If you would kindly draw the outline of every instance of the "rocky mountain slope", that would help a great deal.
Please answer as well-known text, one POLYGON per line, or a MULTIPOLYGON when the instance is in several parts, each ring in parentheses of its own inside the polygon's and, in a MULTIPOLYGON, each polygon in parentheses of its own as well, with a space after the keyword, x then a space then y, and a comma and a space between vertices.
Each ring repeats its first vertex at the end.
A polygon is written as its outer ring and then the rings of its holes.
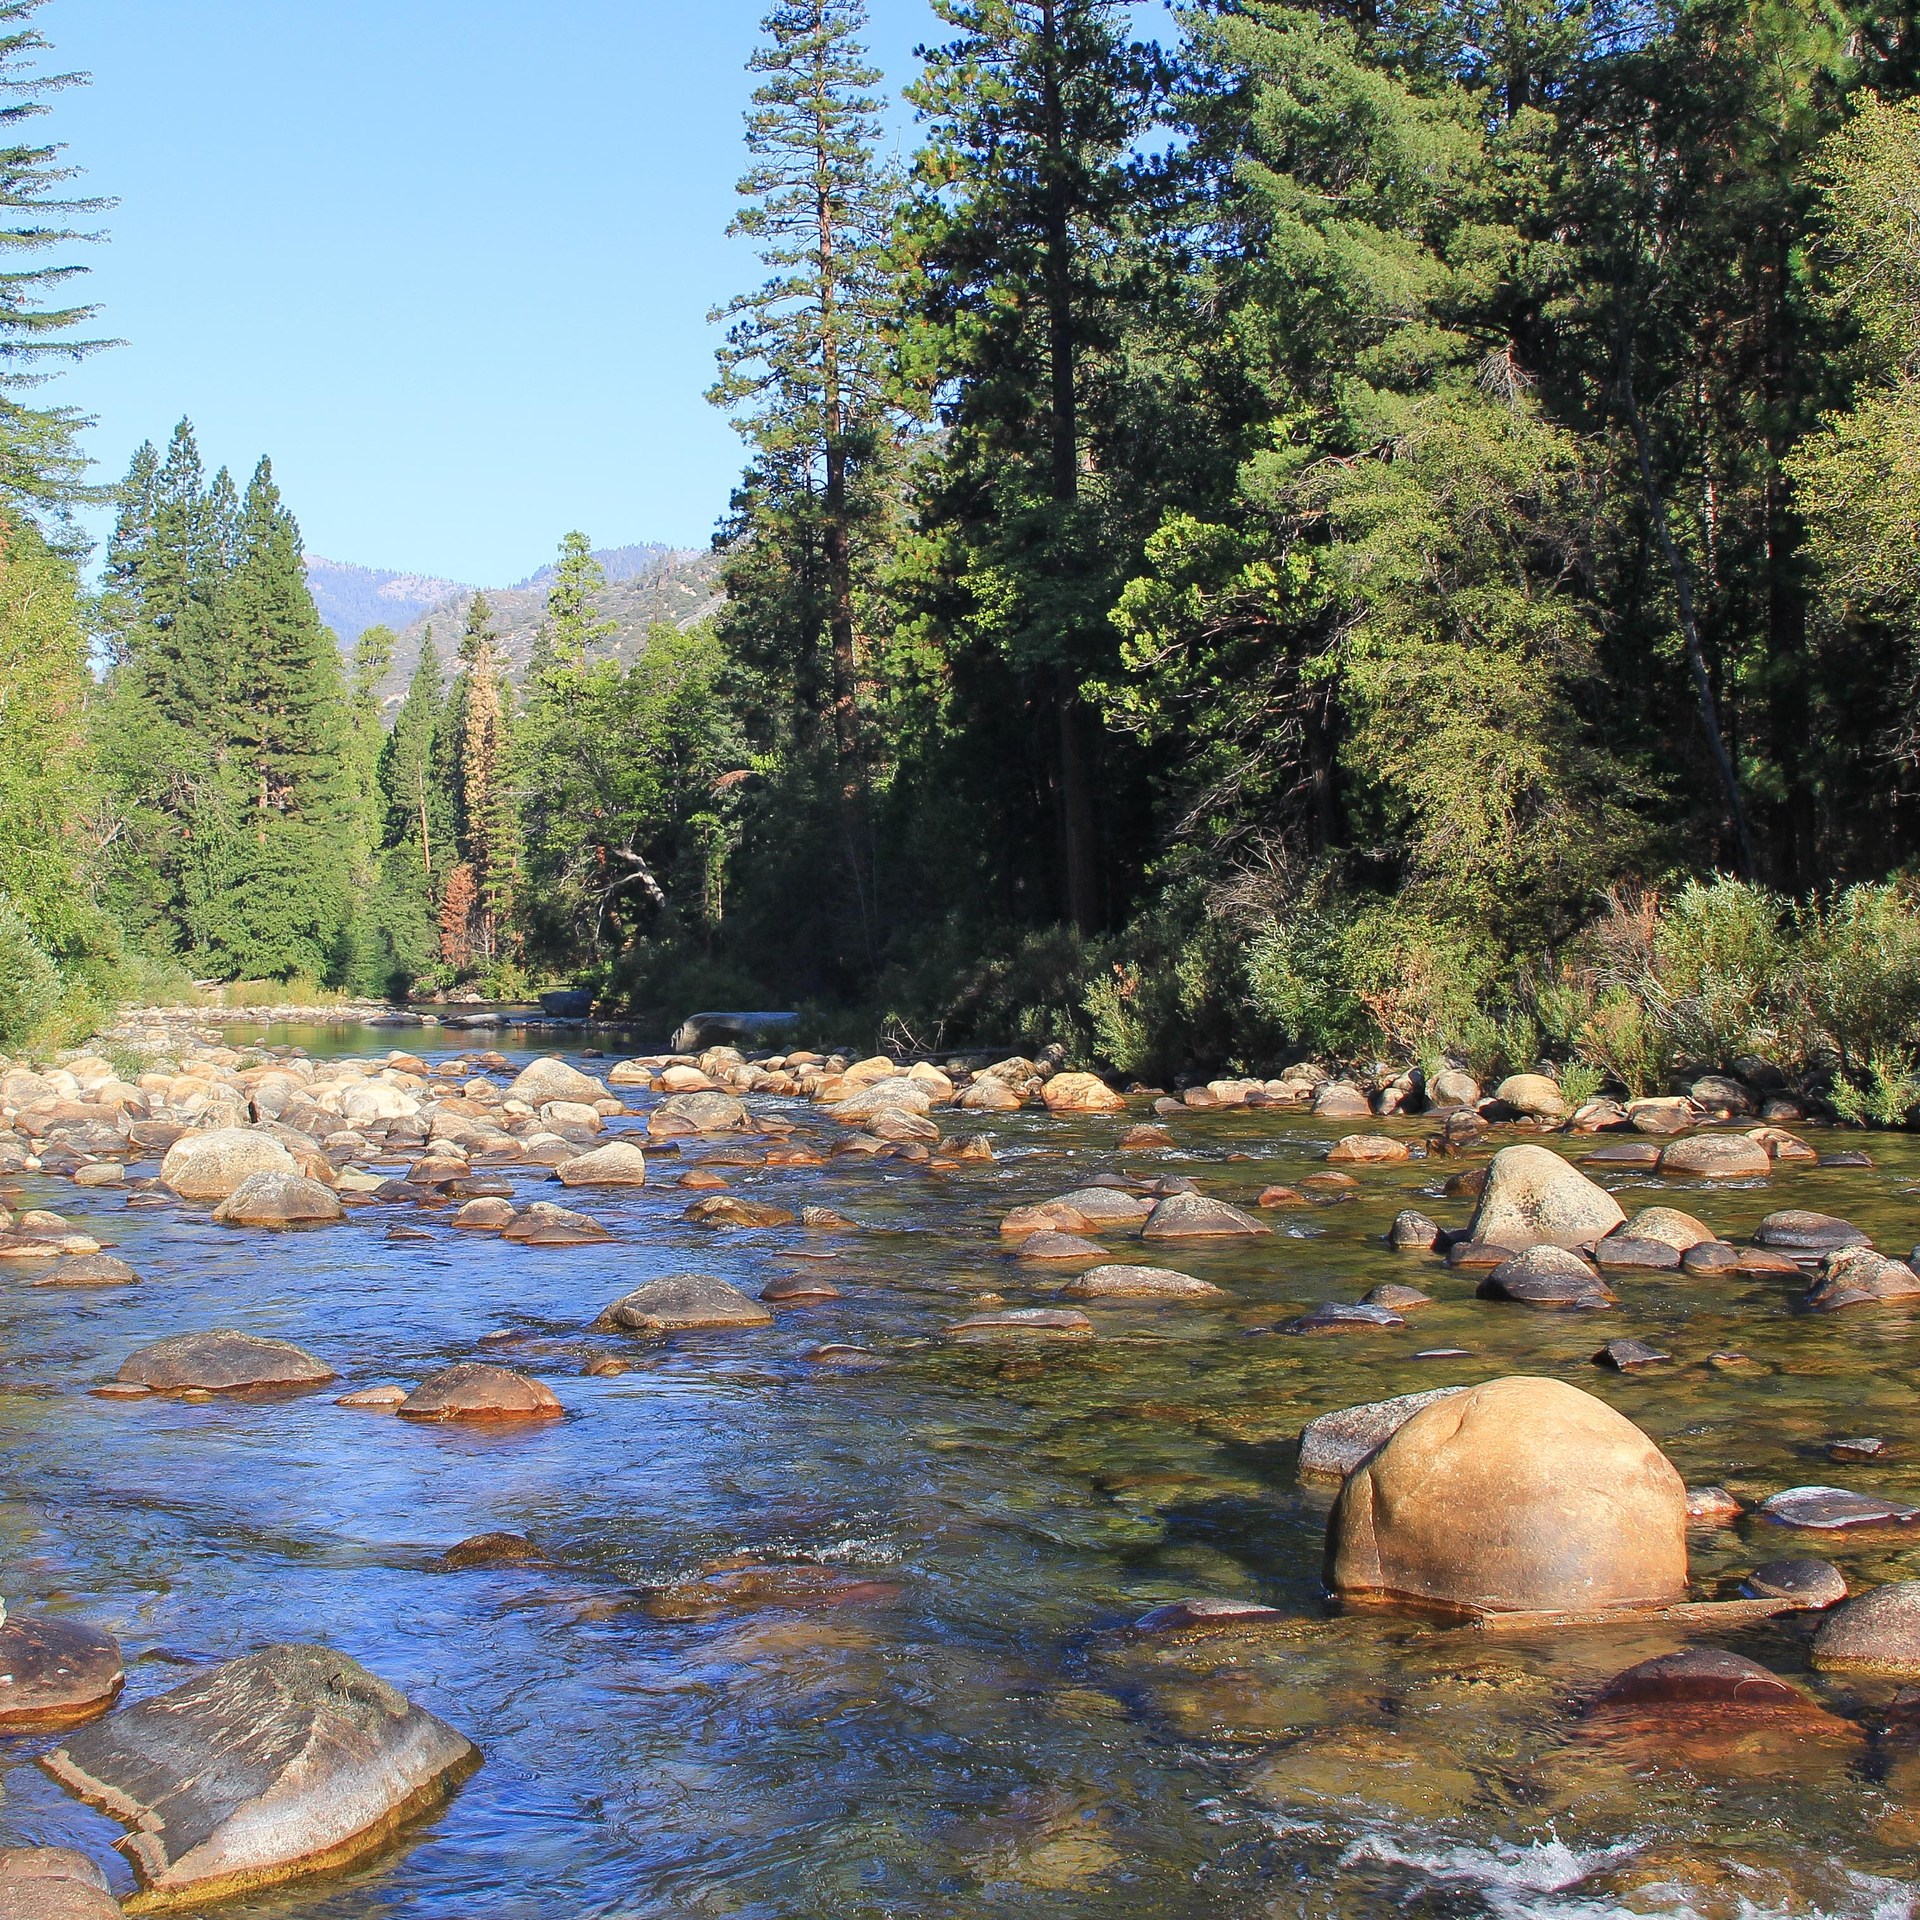
MULTIPOLYGON (((366 626, 382 621, 400 633, 394 661, 379 690, 390 708, 403 697, 430 629, 444 670, 451 672, 474 589, 468 585, 351 566, 308 556, 308 578, 320 611, 347 651, 366 626)), ((627 663, 641 650, 648 629, 658 622, 684 628, 714 611, 721 603, 716 584, 718 560, 711 552, 634 544, 597 552, 609 581, 600 598, 600 615, 618 625, 606 651, 627 663)), ((518 677, 527 666, 553 574, 550 566, 511 587, 485 590, 511 673, 518 677)))

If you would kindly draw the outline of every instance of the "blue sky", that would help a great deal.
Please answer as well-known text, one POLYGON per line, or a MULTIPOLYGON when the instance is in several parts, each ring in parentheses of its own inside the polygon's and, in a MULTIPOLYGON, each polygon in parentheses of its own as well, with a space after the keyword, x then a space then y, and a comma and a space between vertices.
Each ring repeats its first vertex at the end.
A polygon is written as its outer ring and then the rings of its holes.
MULTIPOLYGON (((267 452, 313 551, 338 559, 495 584, 526 576, 574 525, 603 545, 650 539, 704 545, 739 464, 739 440, 701 396, 713 373, 708 310, 755 276, 751 253, 722 237, 734 203, 749 54, 765 0, 86 0, 49 0, 39 18, 57 66, 91 72, 92 86, 62 96, 45 126, 85 171, 87 191, 119 197, 105 245, 85 250, 103 329, 128 343, 63 376, 53 392, 99 418, 89 446, 114 479, 136 444, 191 416, 208 459, 244 473, 267 452)), ((911 48, 937 31, 923 0, 872 0, 874 52, 895 86, 911 74, 911 48)))

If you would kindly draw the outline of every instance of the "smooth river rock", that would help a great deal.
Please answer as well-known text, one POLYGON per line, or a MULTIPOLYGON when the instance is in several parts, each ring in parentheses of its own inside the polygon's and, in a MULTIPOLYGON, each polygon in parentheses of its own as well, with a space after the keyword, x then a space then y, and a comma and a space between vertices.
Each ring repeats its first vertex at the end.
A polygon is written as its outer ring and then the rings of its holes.
POLYGON ((213 1218, 223 1225, 260 1228, 280 1228, 334 1223, 345 1217, 343 1207, 334 1192, 316 1181, 296 1173, 272 1171, 251 1174, 215 1210, 213 1218))
POLYGON ((0 1849, 0 1920, 117 1920, 123 1910, 112 1897, 106 1876, 94 1862, 71 1848, 24 1846, 0 1849))
POLYGON ((1552 1243, 1541 1243, 1495 1266, 1477 1288, 1481 1298, 1505 1300, 1542 1308, 1594 1310, 1614 1305, 1615 1299, 1594 1268, 1576 1254, 1552 1243))
POLYGON ((134 1829, 122 1842, 153 1906, 197 1905, 345 1863, 383 1844, 406 1820, 439 1804, 480 1761, 472 1743, 350 1659, 320 1645, 278 1645, 222 1666, 74 1735, 42 1763, 65 1787, 134 1829))
POLYGON ((106 1712, 122 1690, 123 1674, 120 1647, 112 1637, 82 1623, 66 1619, 12 1617, 0 1626, 0 1735, 73 1727, 106 1712))
POLYGON ((1067 1296, 1081 1298, 1165 1298, 1182 1299, 1222 1297, 1224 1290, 1211 1282, 1177 1271, 1130 1264, 1107 1264, 1090 1269, 1064 1284, 1060 1291, 1067 1296))
POLYGON ((1557 1379, 1511 1376, 1442 1399, 1415 1414, 1345 1482, 1328 1532, 1327 1586, 1339 1600, 1429 1607, 1468 1614, 1544 1610, 1590 1612, 1667 1604, 1684 1597, 1687 1577, 1687 1496, 1680 1474, 1645 1434, 1605 1403, 1557 1379))
POLYGON ((189 1201, 224 1201, 252 1175, 263 1173, 299 1174, 300 1168, 291 1152, 271 1134, 248 1128, 225 1128, 186 1133, 166 1151, 159 1178, 178 1196, 189 1201))
POLYGON ((545 1202, 533 1202, 506 1225, 502 1234, 503 1240, 517 1244, 552 1247, 566 1247, 605 1243, 613 1238, 609 1230, 589 1216, 545 1202))
POLYGON ((1126 1111, 1126 1100, 1093 1073, 1066 1072, 1055 1075, 1042 1084, 1041 1097, 1048 1111, 1054 1113, 1116 1113, 1126 1111))
POLYGON ((717 1092, 698 1092, 672 1096, 661 1103, 648 1118, 648 1133, 655 1138, 669 1138, 716 1133, 746 1131, 751 1124, 748 1109, 735 1097, 717 1092))
POLYGON ((522 1100, 537 1110, 554 1102, 573 1102, 589 1105, 609 1097, 609 1090, 603 1083, 556 1058, 549 1057, 536 1060, 523 1069, 507 1089, 507 1099, 522 1100))
POLYGON ((1773 1163, 1764 1146, 1740 1133, 1715 1133, 1689 1137, 1673 1142, 1662 1151, 1658 1170, 1662 1176, 1721 1179, 1764 1178, 1771 1172, 1773 1163))
POLYGON ((1769 1561, 1753 1569, 1742 1582, 1742 1591, 1751 1597, 1787 1599, 1806 1610, 1825 1610, 1847 1599, 1848 1587, 1844 1575, 1829 1561, 1811 1557, 1795 1557, 1769 1561))
POLYGON ((564 1411, 556 1395, 542 1382, 515 1370, 486 1363, 466 1362, 441 1369, 427 1376, 395 1409, 401 1418, 436 1421, 459 1420, 485 1421, 542 1420, 560 1417, 564 1411))
POLYGON ((1817 1669, 1867 1672, 1905 1677, 1920 1676, 1920 1581, 1904 1581, 1881 1586, 1847 1602, 1827 1619, 1813 1640, 1811 1662, 1817 1669))
POLYGON ((312 1386, 334 1380, 336 1372, 317 1356, 288 1341, 255 1336, 232 1328, 174 1335, 137 1350, 124 1361, 115 1378, 123 1384, 144 1386, 156 1392, 203 1390, 213 1392, 312 1386))
POLYGON ((594 1323, 596 1330, 660 1334, 683 1330, 760 1327, 772 1324, 774 1317, 767 1307, 716 1276, 684 1272, 649 1281, 608 1306, 594 1323))
POLYGON ((1837 1217, 1801 1209, 1782 1209, 1769 1214, 1759 1224, 1752 1237, 1756 1245, 1783 1252, 1802 1255, 1819 1255, 1850 1246, 1870 1246, 1870 1236, 1850 1222, 1837 1217))
POLYGON ((1141 1230, 1143 1239, 1193 1239, 1269 1235, 1272 1230, 1235 1206, 1197 1193, 1174 1193, 1158 1201, 1141 1230))
POLYGON ((113 1255, 98 1253, 66 1257, 59 1260, 44 1274, 33 1282, 34 1286, 84 1288, 138 1284, 141 1277, 127 1262, 113 1255))
POLYGON ((1552 1150, 1535 1144, 1506 1147, 1493 1158, 1468 1234, 1469 1240, 1521 1250, 1546 1242, 1571 1249, 1589 1246, 1624 1223, 1625 1216, 1615 1198, 1552 1150))
POLYGON ((561 1164, 555 1171, 559 1181, 566 1186, 640 1187, 646 1185, 646 1160, 643 1150, 631 1141, 617 1140, 561 1164))

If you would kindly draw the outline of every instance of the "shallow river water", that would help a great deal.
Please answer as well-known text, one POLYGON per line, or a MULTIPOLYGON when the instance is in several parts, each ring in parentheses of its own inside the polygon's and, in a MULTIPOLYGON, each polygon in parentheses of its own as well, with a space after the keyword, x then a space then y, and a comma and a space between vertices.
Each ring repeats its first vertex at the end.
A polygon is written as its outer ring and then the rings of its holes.
MULTIPOLYGON (((1184 1916, 1909 1914, 1920 1883, 1920 1730, 1902 1735, 1887 1684, 1813 1676, 1793 1621, 1711 1636, 1794 1678, 1862 1733, 1705 1756, 1585 1738, 1577 1712, 1599 1680, 1682 1639, 1672 1628, 1573 1629, 1532 1639, 1326 1613, 1318 1584, 1329 1491, 1297 1483, 1292 1440, 1312 1415, 1367 1399, 1516 1372, 1553 1373, 1607 1399, 1653 1435, 1691 1483, 1721 1483, 1746 1500, 1812 1481, 1920 1500, 1913 1317, 1878 1307, 1809 1318, 1778 1279, 1623 1274, 1610 1313, 1563 1315, 1475 1299, 1476 1278, 1381 1242, 1403 1205, 1460 1225, 1471 1204, 1439 1197, 1454 1160, 1361 1169, 1358 1198, 1284 1214, 1251 1250, 1146 1255, 1226 1286, 1226 1303, 1092 1307, 1092 1342, 959 1348, 937 1338, 984 1291, 1037 1305, 1057 1282, 1004 1256, 999 1216, 1106 1170, 1182 1174, 1236 1202, 1314 1171, 1340 1127, 1273 1110, 1176 1117, 1177 1149, 1118 1155, 1119 1120, 951 1115, 953 1131, 991 1133, 999 1158, 938 1173, 892 1163, 725 1170, 742 1196, 839 1207, 860 1234, 698 1229, 674 1180, 712 1147, 656 1158, 647 1189, 574 1196, 619 1235, 616 1245, 542 1250, 448 1230, 444 1214, 408 1215, 432 1240, 388 1241, 394 1208, 360 1208, 344 1226, 271 1236, 28 1177, 0 1200, 56 1207, 136 1265, 144 1285, 87 1296, 0 1272, 0 1586, 14 1612, 73 1613, 121 1638, 131 1700, 275 1640, 326 1639, 475 1739, 486 1763, 446 1807, 369 1865, 220 1909, 326 1920, 484 1916, 1184 1916), (114 1401, 88 1395, 138 1344, 219 1324, 298 1341, 338 1369, 340 1385, 295 1398, 114 1401), (696 1268, 756 1292, 777 1275, 825 1273, 843 1293, 755 1331, 681 1335, 660 1346, 586 1330, 600 1308, 649 1277, 696 1268), (336 1394, 482 1356, 547 1379, 568 1416, 535 1432, 426 1427, 335 1405, 336 1394), (1272 1331, 1294 1312, 1398 1277, 1437 1296, 1402 1329, 1303 1339, 1272 1331), (1247 1596, 1287 1610, 1288 1625, 1168 1640, 1127 1631, 1154 1605, 1192 1594, 1247 1596), (528 1535, 550 1564, 445 1570, 449 1545, 497 1529, 528 1535), (1667 1368, 1623 1378, 1592 1364, 1602 1340, 1628 1334, 1671 1351, 1667 1368), (1893 1443, 1886 1461, 1837 1468, 1825 1443, 1866 1431, 1893 1443), (857 1341, 887 1364, 841 1372, 802 1359, 820 1342, 857 1341), (611 1350, 633 1370, 587 1378, 583 1362, 611 1350)), ((1810 1170, 1721 1185, 1608 1178, 1699 1213, 1729 1238, 1786 1204, 1844 1213, 1897 1253, 1920 1236, 1920 1144, 1876 1135, 1874 1170, 1810 1170)), ((1695 1594, 1726 1595, 1759 1560, 1819 1552, 1859 1581, 1920 1577, 1920 1540, 1794 1534, 1753 1520, 1691 1540, 1695 1594)), ((46 1740, 0 1742, 0 1841, 77 1844, 105 1861, 120 1828, 70 1798, 32 1763, 46 1740)), ((329 1051, 452 1053, 428 1033, 265 1034, 329 1051)), ((802 1103, 769 1103, 825 1141, 838 1130, 802 1103)), ((511 1176, 521 1197, 564 1197, 534 1168, 511 1176)))

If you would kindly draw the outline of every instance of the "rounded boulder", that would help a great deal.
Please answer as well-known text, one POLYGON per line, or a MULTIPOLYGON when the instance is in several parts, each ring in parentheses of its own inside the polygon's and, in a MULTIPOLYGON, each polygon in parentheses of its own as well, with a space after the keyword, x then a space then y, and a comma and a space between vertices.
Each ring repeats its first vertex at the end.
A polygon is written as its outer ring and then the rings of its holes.
POLYGON ((1547 1242, 1571 1249, 1589 1246, 1622 1225, 1626 1216, 1613 1196, 1548 1147, 1523 1143, 1500 1150, 1490 1165, 1468 1235, 1469 1240, 1519 1250, 1547 1242))
POLYGON ((163 1159, 160 1178, 181 1199, 193 1201, 224 1201, 252 1176, 264 1173, 298 1174, 299 1166, 285 1145, 265 1132, 237 1126, 184 1134, 169 1147, 163 1159))
POLYGON ((1512 1376, 1483 1384, 1421 1409, 1346 1481, 1329 1523, 1326 1576, 1330 1591, 1345 1602, 1404 1605, 1466 1615, 1529 1611, 1598 1612, 1668 1604, 1685 1596, 1687 1575, 1687 1494, 1680 1474, 1646 1435, 1604 1402, 1559 1380, 1512 1376))

